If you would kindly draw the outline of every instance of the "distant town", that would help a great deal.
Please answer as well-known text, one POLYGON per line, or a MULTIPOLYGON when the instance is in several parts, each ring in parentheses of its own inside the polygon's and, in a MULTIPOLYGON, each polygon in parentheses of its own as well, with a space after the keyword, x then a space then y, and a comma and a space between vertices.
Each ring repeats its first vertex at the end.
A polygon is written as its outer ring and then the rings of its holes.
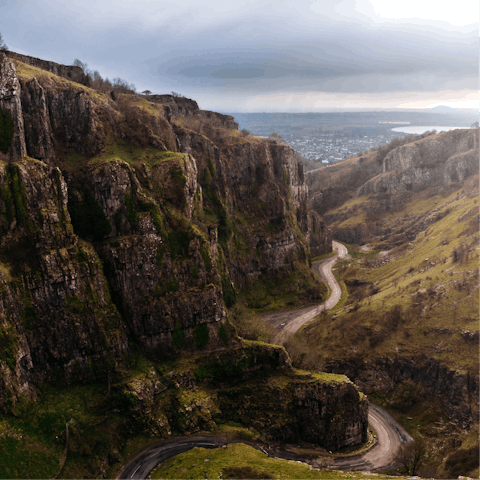
POLYGON ((362 153, 382 144, 388 143, 396 137, 404 137, 410 133, 423 133, 423 126, 431 125, 454 128, 470 128, 478 118, 471 112, 447 113, 433 109, 429 112, 421 111, 416 112, 398 111, 315 113, 230 113, 239 124, 239 130, 244 129, 256 136, 269 137, 288 143, 297 153, 298 158, 304 165, 307 171, 362 153))
POLYGON ((387 143, 396 137, 403 137, 407 134, 398 132, 391 132, 373 136, 356 136, 348 132, 317 133, 314 137, 306 137, 300 138, 296 135, 287 134, 283 135, 283 139, 295 150, 304 157, 312 162, 327 164, 350 157, 356 154, 361 153, 381 144, 387 143))

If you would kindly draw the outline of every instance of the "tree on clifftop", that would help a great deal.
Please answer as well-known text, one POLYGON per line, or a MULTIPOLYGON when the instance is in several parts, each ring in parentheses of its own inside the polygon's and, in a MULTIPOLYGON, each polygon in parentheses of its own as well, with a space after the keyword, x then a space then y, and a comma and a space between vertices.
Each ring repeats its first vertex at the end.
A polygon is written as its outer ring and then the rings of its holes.
POLYGON ((78 67, 81 68, 84 74, 87 74, 87 70, 88 66, 87 64, 83 62, 78 59, 75 59, 73 63, 73 65, 78 67))
POLYGON ((5 53, 9 51, 8 47, 7 46, 3 40, 1 33, 0 34, 0 51, 5 53))

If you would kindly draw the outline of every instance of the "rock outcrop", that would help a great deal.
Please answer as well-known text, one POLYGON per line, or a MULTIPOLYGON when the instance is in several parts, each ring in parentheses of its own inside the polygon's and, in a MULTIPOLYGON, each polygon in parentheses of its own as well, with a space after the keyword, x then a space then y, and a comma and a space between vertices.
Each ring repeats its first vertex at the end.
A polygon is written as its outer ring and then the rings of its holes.
POLYGON ((6 158, 10 160, 16 160, 26 155, 27 151, 25 143, 24 120, 20 98, 21 92, 20 83, 15 69, 13 65, 7 58, 4 53, 0 52, 0 112, 2 115, 2 143, 4 151, 0 153, 6 154, 6 158))
MULTIPOLYGON (((176 358, 188 353, 222 352, 226 359, 240 342, 227 318, 227 308, 235 304, 235 289, 253 283, 260 274, 280 274, 295 261, 308 261, 311 248, 314 255, 331 250, 331 236, 317 215, 309 215, 303 171, 290 147, 241 134, 232 117, 199 109, 195 101, 176 96, 119 95, 116 100, 67 79, 82 80, 77 69, 12 54, 0 56, 0 106, 13 120, 14 132, 7 152, 10 163, 0 163, 0 366, 0 408, 7 411, 23 396, 34 400, 39 383, 118 380, 130 357, 140 351, 153 362, 176 358)), ((304 429, 312 441, 321 441, 333 448, 363 440, 366 430, 366 408, 355 387, 345 380, 338 392, 307 377, 301 381, 297 379, 282 422, 289 422, 288 435, 278 427, 274 436, 292 439, 304 429), (339 420, 335 404, 338 394, 355 413, 354 420, 339 420), (307 428, 313 415, 318 428, 307 428)), ((247 399, 252 416, 263 400, 247 399)), ((253 357, 268 356, 268 347, 257 346, 253 357)))
POLYGON ((437 184, 448 183, 455 183, 462 180, 467 176, 478 173, 478 159, 479 153, 478 130, 474 129, 464 130, 458 129, 425 138, 416 142, 399 147, 390 152, 383 161, 383 173, 365 183, 359 190, 358 195, 396 194, 407 191, 417 191, 437 184))
POLYGON ((5 54, 10 58, 18 60, 25 64, 33 66, 52 73, 56 75, 78 83, 86 86, 88 83, 87 77, 81 68, 77 66, 68 66, 49 61, 44 60, 33 57, 12 52, 9 51, 5 54))
POLYGON ((160 435, 176 430, 184 434, 214 429, 217 423, 234 422, 251 426, 271 440, 291 443, 301 441, 317 444, 332 451, 367 441, 368 401, 344 375, 313 374, 293 370, 284 348, 248 342, 243 343, 225 352, 219 352, 197 360, 197 366, 192 371, 174 372, 161 376, 152 371, 147 379, 133 379, 120 386, 121 394, 132 398, 132 415, 141 418, 149 418, 151 427, 160 435))
POLYGON ((4 408, 15 403, 20 394, 31 400, 36 397, 35 385, 53 378, 62 381, 85 379, 92 380, 102 378, 117 365, 127 348, 127 339, 120 315, 111 300, 101 261, 91 245, 81 241, 73 232, 67 207, 67 187, 58 168, 52 168, 41 162, 26 157, 14 164, 0 163, 1 196, 0 201, 0 311, 1 339, 0 368, 3 376, 0 382, 0 405, 4 408))
MULTIPOLYGON (((478 377, 467 372, 458 372, 449 368, 436 359, 397 356, 392 358, 378 358, 370 362, 365 362, 360 366, 354 363, 336 362, 324 366, 327 372, 341 372, 349 376, 365 393, 389 394, 395 402, 395 388, 400 389, 405 382, 409 383, 410 395, 404 398, 403 401, 414 403, 422 400, 435 399, 441 399, 442 403, 451 420, 464 429, 468 429, 478 423, 478 402, 479 388, 478 377)), ((396 395, 401 398, 401 391, 396 395)))
POLYGON ((431 134, 416 141, 392 148, 381 162, 380 149, 359 158, 350 159, 332 167, 319 169, 309 173, 306 180, 309 186, 309 204, 311 209, 323 215, 323 220, 332 229, 334 237, 341 241, 354 244, 361 244, 371 242, 376 238, 391 234, 391 229, 385 227, 379 217, 386 213, 400 210, 416 193, 432 188, 446 191, 456 184, 462 183, 479 172, 479 136, 478 129, 458 129, 437 134, 431 134))

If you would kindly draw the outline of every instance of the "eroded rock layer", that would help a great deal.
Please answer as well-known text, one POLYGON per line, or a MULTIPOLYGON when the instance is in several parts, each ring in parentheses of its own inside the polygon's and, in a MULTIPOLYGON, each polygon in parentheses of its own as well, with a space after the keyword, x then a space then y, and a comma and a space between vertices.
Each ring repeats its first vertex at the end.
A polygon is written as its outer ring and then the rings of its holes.
MULTIPOLYGON (((347 378, 324 378, 294 373, 285 351, 264 345, 242 346, 227 318, 227 307, 234 305, 238 289, 251 284, 261 275, 283 275, 297 262, 331 250, 331 234, 317 214, 309 214, 303 170, 290 146, 240 134, 232 117, 199 109, 195 101, 176 96, 104 95, 87 88, 78 69, 13 54, 8 58, 0 52, 0 113, 10 133, 1 138, 0 178, 0 407, 7 411, 23 399, 35 400, 40 383, 107 381, 135 401, 134 415, 142 415, 152 432, 167 436, 172 430, 192 432, 230 416, 232 397, 218 394, 216 382, 230 388, 255 389, 255 394, 237 397, 238 408, 261 427, 268 426, 269 437, 289 441, 300 438, 334 448, 361 442, 366 438, 367 401, 347 378), (210 397, 197 419, 182 418, 176 402, 160 412, 155 396, 165 390, 165 379, 155 378, 143 388, 138 377, 125 385, 122 371, 140 351, 152 362, 182 358, 185 353, 216 352, 195 375, 186 372, 184 389, 208 388, 210 397), (280 417, 271 414, 269 400, 286 395, 280 417), (271 381, 267 389, 259 388, 261 379, 281 370, 281 385, 271 381), (221 380, 214 375, 230 361, 221 380)), ((171 375, 177 388, 184 380, 171 375)))

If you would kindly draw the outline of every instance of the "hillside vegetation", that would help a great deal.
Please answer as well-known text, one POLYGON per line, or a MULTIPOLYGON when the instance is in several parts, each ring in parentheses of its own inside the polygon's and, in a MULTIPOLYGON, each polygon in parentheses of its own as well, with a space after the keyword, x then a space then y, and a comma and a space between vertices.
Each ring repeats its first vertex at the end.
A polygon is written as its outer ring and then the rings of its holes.
POLYGON ((308 266, 311 258, 331 251, 331 235, 319 217, 308 209, 303 170, 290 146, 240 133, 232 117, 200 109, 194 100, 172 95, 142 95, 94 90, 85 84, 81 68, 63 66, 31 57, 0 53, 0 119, 7 127, 0 140, 0 433, 0 478, 113 477, 132 456, 160 439, 200 432, 220 432, 229 420, 260 431, 266 441, 290 442, 302 440, 333 450, 366 442, 368 405, 365 397, 345 375, 297 372, 283 348, 240 338, 229 318, 244 317, 241 305, 234 309, 242 290, 258 284, 259 279, 280 284, 275 293, 284 304, 308 302, 324 285, 312 279, 308 266), (298 291, 304 284, 313 288, 306 295, 298 291), (289 279, 298 283, 292 292, 289 279))
POLYGON ((478 450, 479 287, 478 129, 453 131, 430 135, 394 148, 381 147, 360 158, 349 159, 332 168, 324 169, 309 177, 311 206, 322 213, 335 238, 347 243, 351 258, 337 265, 336 274, 347 286, 348 296, 342 307, 320 316, 297 333, 286 345, 294 364, 306 368, 345 372, 376 402, 388 409, 414 437, 426 442, 429 459, 420 471, 421 476, 443 478, 461 475, 478 476, 478 461, 467 461, 471 451, 478 450))

